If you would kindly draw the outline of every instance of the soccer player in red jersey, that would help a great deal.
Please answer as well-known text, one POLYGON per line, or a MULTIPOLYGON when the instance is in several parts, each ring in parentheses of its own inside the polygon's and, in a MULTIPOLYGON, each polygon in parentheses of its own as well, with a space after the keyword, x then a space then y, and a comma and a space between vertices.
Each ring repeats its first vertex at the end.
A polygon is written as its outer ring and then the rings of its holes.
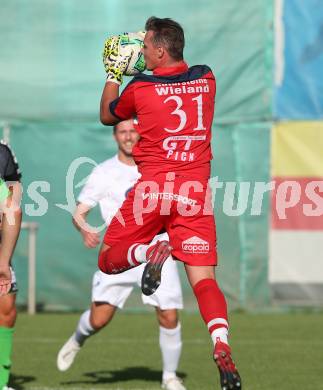
POLYGON ((147 69, 153 71, 152 75, 140 74, 134 77, 119 96, 119 86, 122 81, 122 75, 127 65, 127 59, 118 57, 116 50, 113 58, 104 58, 107 77, 101 100, 100 120, 103 124, 111 125, 134 116, 138 118, 138 132, 141 138, 133 150, 134 159, 142 176, 128 196, 106 232, 99 256, 99 268, 106 273, 118 273, 147 261, 142 281, 142 291, 148 295, 154 293, 160 284, 161 268, 170 251, 174 258, 184 263, 187 276, 196 297, 202 317, 207 326, 214 344, 214 358, 219 370, 222 389, 241 390, 241 379, 233 361, 228 343, 228 320, 226 300, 216 281, 215 268, 217 261, 215 225, 208 182, 210 176, 211 144, 211 131, 213 118, 216 87, 215 78, 210 68, 205 65, 188 66, 183 60, 184 34, 182 27, 176 22, 168 18, 162 19, 151 17, 146 22, 146 34, 142 51, 145 59, 147 69), (164 241, 149 245, 154 236, 165 229, 171 242, 164 241))

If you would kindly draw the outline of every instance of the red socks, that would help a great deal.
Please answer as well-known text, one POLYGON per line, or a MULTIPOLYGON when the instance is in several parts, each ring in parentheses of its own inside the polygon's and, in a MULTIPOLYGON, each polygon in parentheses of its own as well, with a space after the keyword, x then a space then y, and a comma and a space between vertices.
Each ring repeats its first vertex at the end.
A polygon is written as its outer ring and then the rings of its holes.
POLYGON ((197 299, 198 304, 201 315, 207 326, 211 335, 214 330, 224 327, 228 329, 227 303, 224 296, 222 292, 218 286, 216 281, 212 279, 203 279, 196 284, 193 289, 195 295, 197 299))
POLYGON ((108 274, 117 274, 125 271, 129 269, 137 266, 141 264, 140 262, 136 261, 134 254, 135 249, 139 244, 132 244, 128 242, 119 242, 112 247, 105 251, 102 251, 99 255, 98 262, 98 266, 101 271, 108 274))

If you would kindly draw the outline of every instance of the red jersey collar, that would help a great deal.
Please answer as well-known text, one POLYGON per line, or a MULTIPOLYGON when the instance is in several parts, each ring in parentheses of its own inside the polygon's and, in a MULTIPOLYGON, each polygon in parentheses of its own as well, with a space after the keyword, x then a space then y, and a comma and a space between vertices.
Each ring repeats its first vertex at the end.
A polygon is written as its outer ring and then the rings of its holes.
POLYGON ((163 76, 179 74, 187 71, 188 69, 188 65, 185 63, 187 62, 181 61, 177 66, 169 67, 158 67, 153 70, 153 75, 159 76, 163 76))

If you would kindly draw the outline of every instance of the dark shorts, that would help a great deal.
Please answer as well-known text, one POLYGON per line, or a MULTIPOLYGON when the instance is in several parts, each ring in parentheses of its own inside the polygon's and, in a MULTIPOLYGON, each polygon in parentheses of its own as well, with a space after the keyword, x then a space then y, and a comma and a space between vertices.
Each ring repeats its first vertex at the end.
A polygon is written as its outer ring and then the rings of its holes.
POLYGON ((16 293, 18 292, 18 288, 16 278, 16 276, 14 271, 11 266, 11 274, 12 276, 11 287, 9 291, 9 295, 11 293, 16 293))

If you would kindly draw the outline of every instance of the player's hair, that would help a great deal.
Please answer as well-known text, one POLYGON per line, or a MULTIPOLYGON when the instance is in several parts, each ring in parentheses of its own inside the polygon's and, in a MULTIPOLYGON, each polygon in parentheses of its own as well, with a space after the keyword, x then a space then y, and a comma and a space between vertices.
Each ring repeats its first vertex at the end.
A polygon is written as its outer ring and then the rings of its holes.
POLYGON ((169 18, 163 18, 163 19, 152 16, 147 21, 145 25, 146 32, 150 30, 154 32, 154 37, 153 35, 152 41, 155 46, 159 45, 165 47, 170 56, 174 59, 178 61, 183 59, 183 53, 185 42, 184 31, 180 24, 169 18))
MULTIPOLYGON (((119 122, 113 126, 113 134, 116 134, 117 128, 120 122, 119 122)), ((136 121, 137 119, 137 117, 133 117, 133 120, 136 121)))

